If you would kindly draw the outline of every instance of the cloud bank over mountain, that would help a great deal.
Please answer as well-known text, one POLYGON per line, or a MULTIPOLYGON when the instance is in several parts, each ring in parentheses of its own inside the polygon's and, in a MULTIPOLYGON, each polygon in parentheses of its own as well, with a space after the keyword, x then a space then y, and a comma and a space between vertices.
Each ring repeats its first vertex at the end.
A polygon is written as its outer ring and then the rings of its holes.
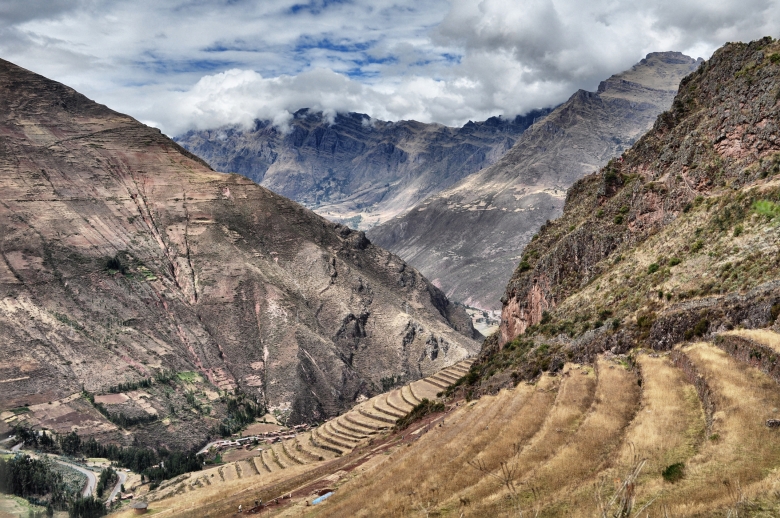
POLYGON ((168 134, 231 123, 246 124, 256 117, 274 120, 283 128, 291 113, 304 106, 328 112, 359 111, 387 120, 411 119, 454 125, 499 114, 510 116, 564 101, 577 88, 593 89, 603 77, 629 67, 650 51, 676 50, 706 58, 723 42, 780 35, 780 6, 778 0, 691 0, 648 2, 633 0, 580 2, 576 0, 457 0, 449 1, 377 0, 357 2, 345 0, 267 0, 262 2, 186 0, 176 2, 84 0, 72 2, 40 0, 0 4, 0 56, 72 85, 97 100, 161 128, 168 134))

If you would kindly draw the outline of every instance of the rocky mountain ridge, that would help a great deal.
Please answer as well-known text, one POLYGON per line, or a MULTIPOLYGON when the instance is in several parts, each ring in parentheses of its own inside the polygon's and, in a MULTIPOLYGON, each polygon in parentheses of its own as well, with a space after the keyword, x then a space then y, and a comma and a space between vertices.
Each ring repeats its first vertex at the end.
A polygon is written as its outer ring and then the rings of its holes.
POLYGON ((187 447, 200 442, 225 418, 223 399, 235 393, 291 422, 322 420, 352 406, 356 400, 434 372, 475 352, 479 348, 468 316, 403 260, 369 243, 364 234, 333 223, 243 177, 218 173, 156 130, 93 102, 67 87, 0 60, 0 336, 0 412, 8 422, 29 416, 59 432, 99 433, 112 441, 187 447), (203 379, 207 383, 185 397, 153 381, 178 375, 183 380, 203 379), (103 414, 96 412, 99 393, 118 392, 104 401, 103 414), (123 427, 131 413, 140 426, 123 427))
POLYGON ((288 130, 278 128, 270 121, 256 120, 253 127, 247 129, 233 126, 201 131, 191 131, 174 139, 185 148, 203 158, 217 170, 241 174, 278 193, 299 202, 331 220, 364 230, 405 212, 425 198, 450 186, 468 175, 494 163, 511 148, 518 136, 536 120, 548 114, 550 109, 537 110, 514 118, 492 117, 486 121, 470 122, 460 128, 409 121, 390 122, 373 119, 362 113, 347 113, 330 116, 303 108, 295 113, 288 130))
POLYGON ((368 235, 372 240, 398 254, 421 271, 454 300, 485 309, 498 309, 501 295, 514 267, 519 263, 522 249, 545 222, 561 214, 566 191, 575 181, 596 170, 613 157, 618 155, 651 127, 658 114, 670 107, 681 79, 696 68, 700 62, 676 52, 650 54, 631 69, 603 81, 595 92, 578 91, 567 101, 520 136, 512 149, 493 165, 471 175, 452 187, 427 199, 407 213, 369 230, 368 235))
POLYGON ((780 238, 777 231, 780 211, 780 45, 772 37, 746 44, 732 43, 718 50, 697 72, 685 78, 670 110, 660 115, 651 130, 631 148, 600 171, 577 182, 569 191, 562 218, 546 224, 524 251, 523 258, 506 289, 500 332, 485 349, 493 352, 514 341, 556 338, 555 354, 591 354, 601 350, 624 351, 638 343, 662 350, 687 339, 740 327, 751 328, 778 325, 780 308, 780 238))

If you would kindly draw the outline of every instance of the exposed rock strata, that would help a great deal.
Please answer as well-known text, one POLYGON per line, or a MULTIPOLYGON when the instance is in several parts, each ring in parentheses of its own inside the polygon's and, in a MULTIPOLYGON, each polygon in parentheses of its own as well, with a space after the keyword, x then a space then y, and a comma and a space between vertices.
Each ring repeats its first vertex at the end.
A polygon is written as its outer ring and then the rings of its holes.
MULTIPOLYGON (((0 410, 58 400, 85 389, 100 393, 112 385, 151 376, 162 370, 198 371, 222 391, 240 390, 273 408, 291 414, 291 422, 320 420, 350 407, 357 397, 382 391, 383 378, 414 380, 464 358, 478 349, 469 318, 418 272, 396 256, 371 244, 363 233, 335 224, 239 175, 219 174, 156 130, 95 103, 67 87, 0 60, 0 348, 0 410)), ((216 421, 205 417, 190 423, 189 441, 200 441, 216 421)), ((155 439, 174 442, 183 434, 178 417, 155 439)), ((160 400, 152 405, 164 416, 169 404, 160 400)))
POLYGON ((601 167, 611 158, 618 155, 651 127, 658 114, 670 107, 681 79, 696 68, 699 62, 679 53, 652 53, 630 70, 603 81, 596 92, 578 91, 566 102, 522 134, 513 148, 494 165, 470 176, 449 189, 429 198, 408 213, 371 229, 368 234, 373 241, 393 251, 418 268, 452 299, 488 309, 499 307, 499 298, 520 258, 522 249, 545 222, 561 214, 566 190, 577 180, 601 167))
POLYGON ((482 122, 470 122, 460 128, 409 121, 389 122, 372 119, 366 115, 356 113, 338 114, 332 117, 304 109, 295 114, 288 131, 279 130, 271 121, 255 121, 253 128, 226 127, 202 131, 192 131, 176 139, 180 144, 208 161, 216 170, 241 174, 274 191, 301 203, 331 220, 364 230, 405 212, 428 196, 437 193, 469 175, 494 163, 513 146, 518 136, 536 120, 548 114, 550 109, 536 110, 513 119, 494 117, 482 122))

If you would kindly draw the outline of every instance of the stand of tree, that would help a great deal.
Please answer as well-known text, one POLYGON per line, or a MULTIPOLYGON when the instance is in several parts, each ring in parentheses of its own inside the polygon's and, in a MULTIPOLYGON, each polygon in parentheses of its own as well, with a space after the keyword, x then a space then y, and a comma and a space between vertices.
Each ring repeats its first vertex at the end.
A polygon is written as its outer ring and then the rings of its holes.
POLYGON ((221 401, 227 404, 227 417, 218 425, 214 431, 222 437, 227 437, 241 430, 248 424, 254 422, 255 418, 263 416, 266 412, 266 408, 261 404, 252 402, 245 394, 236 391, 234 395, 228 395, 222 396, 221 401))
POLYGON ((98 499, 91 497, 76 498, 71 501, 68 507, 69 518, 97 518, 107 515, 107 510, 105 504, 98 499))
POLYGON ((53 453, 61 453, 71 456, 78 456, 106 458, 112 461, 116 465, 144 475, 151 482, 159 482, 187 472, 201 470, 203 463, 203 457, 193 452, 171 451, 164 448, 153 449, 132 446, 125 447, 112 444, 102 445, 93 438, 83 440, 75 431, 65 435, 54 435, 36 432, 27 428, 17 427, 14 432, 27 446, 53 453))
POLYGON ((100 474, 96 489, 96 493, 99 498, 102 498, 105 490, 111 488, 115 485, 118 480, 118 474, 112 467, 108 467, 103 469, 100 474))
POLYGON ((36 459, 26 455, 20 454, 8 459, 0 459, 0 493, 10 494, 29 499, 34 498, 38 504, 45 498, 50 504, 60 507, 66 502, 67 496, 64 483, 61 475, 52 469, 52 462, 48 459, 36 459))

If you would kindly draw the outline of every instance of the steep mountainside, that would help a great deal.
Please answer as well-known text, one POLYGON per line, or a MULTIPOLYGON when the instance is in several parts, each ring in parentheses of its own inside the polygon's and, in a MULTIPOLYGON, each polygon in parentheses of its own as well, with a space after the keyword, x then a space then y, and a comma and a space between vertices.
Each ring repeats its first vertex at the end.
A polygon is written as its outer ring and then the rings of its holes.
POLYGON ((451 188, 426 200, 408 213, 370 230, 369 237, 378 244, 395 252, 419 269, 452 299, 487 309, 498 308, 499 298, 524 246, 545 221, 561 214, 566 189, 579 179, 592 172, 628 147, 652 125, 657 115, 670 106, 680 80, 697 67, 699 62, 678 53, 651 53, 630 70, 612 77, 601 83, 596 93, 580 91, 523 134, 511 150, 492 166, 470 176, 451 188))
POLYGON ((203 158, 217 170, 241 174, 278 193, 301 203, 331 220, 364 230, 405 212, 423 199, 454 184, 468 175, 492 164, 511 148, 519 135, 537 119, 549 113, 549 109, 539 110, 511 119, 494 117, 482 122, 470 122, 460 129, 413 121, 385 122, 357 113, 339 114, 332 118, 305 109, 297 112, 286 133, 273 126, 270 121, 256 121, 253 128, 245 130, 234 126, 202 131, 192 131, 176 139, 184 147, 203 158))
POLYGON ((561 360, 567 355, 607 350, 622 351, 639 343, 663 350, 681 341, 738 327, 761 327, 776 321, 780 310, 780 178, 780 45, 769 38, 748 44, 728 44, 682 82, 672 109, 659 116, 652 130, 621 157, 575 184, 569 192, 563 217, 545 226, 524 252, 524 258, 506 289, 500 333, 492 347, 502 347, 523 333, 544 340, 555 337, 551 351, 561 360))
POLYGON ((6 420, 33 415, 42 425, 61 431, 102 432, 117 440, 185 446, 198 442, 224 417, 225 406, 216 389, 241 393, 293 422, 318 420, 351 407, 355 401, 405 380, 417 379, 466 357, 478 348, 468 316, 403 260, 369 243, 364 234, 333 223, 239 175, 219 174, 156 130, 95 103, 67 87, 0 60, 0 380, 0 407, 6 420), (180 379, 197 380, 199 373, 211 388, 181 397, 155 382, 145 390, 141 381, 147 378, 167 379, 184 371, 180 379), (118 393, 102 399, 114 424, 109 423, 78 396, 82 390, 99 394, 113 386, 118 393), (129 421, 148 423, 127 434, 114 426, 129 421))

